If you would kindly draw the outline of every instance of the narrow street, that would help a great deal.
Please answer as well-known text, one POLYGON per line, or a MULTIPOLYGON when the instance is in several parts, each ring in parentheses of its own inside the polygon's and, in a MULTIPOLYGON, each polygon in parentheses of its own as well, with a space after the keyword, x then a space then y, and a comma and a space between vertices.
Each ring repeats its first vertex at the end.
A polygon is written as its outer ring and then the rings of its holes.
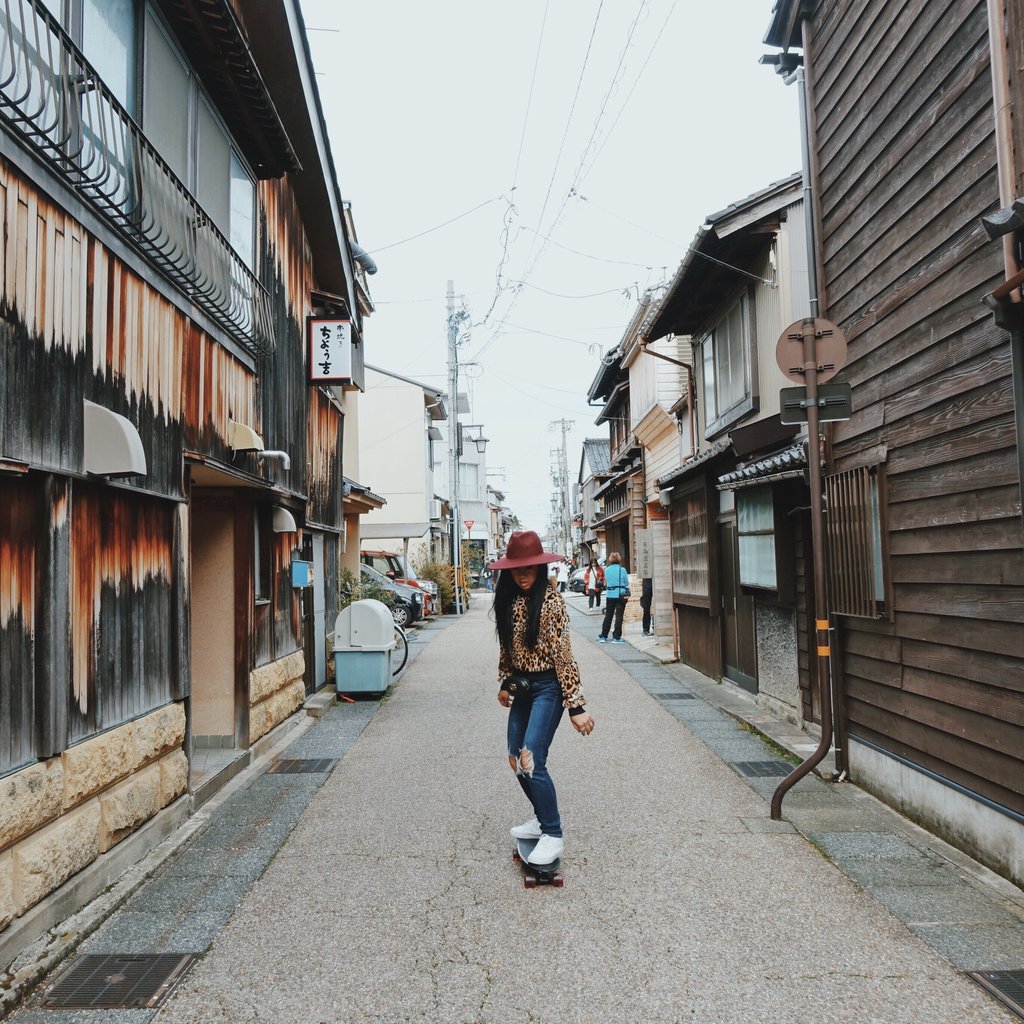
MULTIPOLYGON (((504 757, 503 713, 496 701, 496 647, 487 599, 480 594, 465 617, 436 630, 383 704, 339 705, 282 754, 282 758, 342 757, 329 775, 264 775, 220 805, 204 830, 81 946, 80 953, 194 953, 202 955, 161 1010, 91 1012, 42 1010, 37 999, 10 1018, 18 1024, 229 1022, 399 1022, 702 1022, 995 1022, 1011 1017, 957 969, 955 950, 941 955, 830 861, 788 822, 771 822, 768 800, 777 778, 743 779, 723 759, 756 763, 780 756, 734 720, 684 691, 678 666, 661 667, 630 646, 601 648, 593 642, 599 620, 574 612, 574 646, 597 727, 592 737, 580 738, 563 723, 550 757, 566 828, 565 887, 525 890, 506 830, 528 812, 504 757)), ((966 884, 935 857, 887 835, 869 812, 854 834, 824 784, 809 778, 789 795, 786 808, 819 815, 819 849, 857 864, 866 887, 882 879, 968 916, 1012 963, 1024 949, 1024 927, 1017 909, 966 884)), ((930 945, 942 946, 938 925, 930 945)))

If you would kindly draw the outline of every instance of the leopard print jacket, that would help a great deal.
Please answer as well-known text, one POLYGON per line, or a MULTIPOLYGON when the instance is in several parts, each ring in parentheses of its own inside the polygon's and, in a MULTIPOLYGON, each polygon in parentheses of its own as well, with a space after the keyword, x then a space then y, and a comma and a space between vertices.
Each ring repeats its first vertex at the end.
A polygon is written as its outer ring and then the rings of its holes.
POLYGON ((564 707, 571 711, 582 710, 586 702, 581 687, 579 668, 572 654, 569 632, 569 619, 564 600, 556 589, 549 588, 542 605, 540 625, 536 648, 527 647, 525 638, 527 626, 527 600, 525 596, 516 597, 512 606, 513 638, 511 653, 502 647, 499 656, 499 684, 515 671, 532 672, 554 669, 562 689, 564 707))

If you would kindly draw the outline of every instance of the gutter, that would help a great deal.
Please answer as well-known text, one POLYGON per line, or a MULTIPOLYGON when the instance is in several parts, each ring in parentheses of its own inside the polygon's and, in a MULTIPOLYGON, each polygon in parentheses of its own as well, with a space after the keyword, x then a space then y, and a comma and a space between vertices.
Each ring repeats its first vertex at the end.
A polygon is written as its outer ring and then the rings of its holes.
POLYGON ((661 359, 684 369, 687 374, 687 399, 689 415, 690 441, 690 453, 696 453, 695 430, 695 396, 694 373, 692 365, 655 351, 649 348, 650 342, 648 338, 640 337, 640 352, 661 359))

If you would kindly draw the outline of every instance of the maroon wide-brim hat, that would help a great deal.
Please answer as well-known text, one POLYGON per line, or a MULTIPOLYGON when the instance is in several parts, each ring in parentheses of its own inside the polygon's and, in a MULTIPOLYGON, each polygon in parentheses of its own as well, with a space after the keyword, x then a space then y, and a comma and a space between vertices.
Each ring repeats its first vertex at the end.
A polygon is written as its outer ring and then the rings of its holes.
POLYGON ((511 534, 504 557, 489 564, 487 568, 500 570, 552 563, 562 561, 562 555, 545 552, 538 534, 533 531, 516 531, 511 534))

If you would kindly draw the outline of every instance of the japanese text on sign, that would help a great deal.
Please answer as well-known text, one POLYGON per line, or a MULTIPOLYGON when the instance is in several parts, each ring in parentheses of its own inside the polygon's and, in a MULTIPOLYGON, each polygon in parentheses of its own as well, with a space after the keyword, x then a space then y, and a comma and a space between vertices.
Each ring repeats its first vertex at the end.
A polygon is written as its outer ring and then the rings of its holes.
POLYGON ((318 384, 333 383, 346 383, 351 381, 351 321, 310 318, 308 322, 309 358, 308 366, 310 383, 318 384))

